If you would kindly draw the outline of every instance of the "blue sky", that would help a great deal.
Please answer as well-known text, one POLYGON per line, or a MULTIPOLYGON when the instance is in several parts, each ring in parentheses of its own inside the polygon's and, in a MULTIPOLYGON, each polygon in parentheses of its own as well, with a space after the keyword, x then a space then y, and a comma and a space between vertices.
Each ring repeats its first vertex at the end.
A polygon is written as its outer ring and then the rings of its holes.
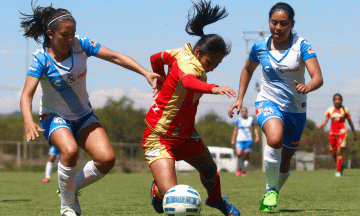
MULTIPOLYGON (((187 13, 192 4, 190 0, 155 0, 151 1, 141 0, 110 0, 104 1, 66 0, 58 1, 38 0, 37 5, 48 6, 52 3, 54 8, 65 8, 69 10, 77 21, 77 34, 91 39, 111 49, 128 55, 150 70, 149 55, 165 50, 177 48, 188 42, 193 44, 200 38, 188 35, 185 31, 187 13)), ((355 0, 341 1, 329 0, 327 1, 285 1, 295 9, 295 31, 311 43, 317 55, 324 76, 324 86, 318 90, 308 94, 308 107, 307 116, 319 125, 324 118, 324 113, 328 107, 332 105, 332 94, 339 92, 344 96, 344 105, 349 107, 355 127, 359 130, 359 109, 360 75, 358 68, 360 45, 359 39, 360 1, 355 0)), ((231 0, 223 1, 217 0, 212 2, 226 7, 229 13, 228 17, 204 28, 205 33, 217 33, 232 43, 232 51, 223 61, 214 72, 208 74, 208 82, 231 87, 237 92, 240 74, 246 59, 244 39, 241 35, 243 31, 258 31, 261 25, 268 32, 268 13, 270 9, 277 1, 263 1, 257 0, 249 1, 231 0)), ((26 52, 26 41, 20 28, 20 12, 31 13, 30 0, 3 1, 0 10, 2 23, 0 27, 1 34, 0 63, 2 70, 0 74, 0 113, 9 113, 19 110, 19 99, 25 79, 26 57, 31 61, 31 55, 40 45, 29 39, 29 53, 26 52)), ((125 69, 94 57, 88 59, 87 87, 93 107, 102 107, 107 97, 117 98, 126 95, 134 100, 137 107, 147 108, 152 104, 151 89, 143 77, 125 69)), ((229 99, 224 96, 206 95, 201 100, 198 113, 198 117, 212 109, 230 122, 235 120, 227 117, 227 110, 235 99, 229 99)), ((257 69, 249 86, 244 103, 249 109, 250 114, 254 114, 254 103, 257 93, 254 89, 255 81, 261 79, 260 69, 257 69)), ((38 89, 33 105, 33 110, 37 112, 39 105, 39 95, 42 89, 38 89)), ((306 82, 311 78, 306 74, 306 82)))

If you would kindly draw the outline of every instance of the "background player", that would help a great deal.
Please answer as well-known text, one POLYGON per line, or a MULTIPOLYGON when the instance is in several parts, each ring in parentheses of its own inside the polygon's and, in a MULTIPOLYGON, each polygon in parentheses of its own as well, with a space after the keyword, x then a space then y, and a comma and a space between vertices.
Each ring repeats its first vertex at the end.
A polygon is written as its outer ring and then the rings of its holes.
POLYGON ((343 151, 346 147, 347 131, 345 121, 346 118, 352 130, 354 140, 357 140, 357 137, 352 120, 351 121, 350 113, 348 109, 342 105, 343 99, 340 94, 335 94, 333 97, 333 101, 334 105, 328 108, 325 114, 325 119, 322 124, 318 126, 318 130, 322 128, 327 124, 329 119, 331 118, 331 124, 329 134, 329 139, 330 149, 332 153, 333 158, 336 164, 336 168, 335 177, 342 177, 343 165, 343 154, 342 156, 343 151))
POLYGON ((281 2, 274 5, 269 12, 269 24, 271 36, 255 42, 248 59, 241 73, 238 98, 236 102, 232 104, 228 112, 229 116, 233 117, 233 109, 237 107, 237 114, 242 106, 244 96, 253 73, 257 66, 262 63, 262 85, 255 104, 258 123, 266 135, 267 141, 264 151, 264 162, 267 182, 266 186, 266 190, 261 203, 260 210, 269 210, 277 205, 277 199, 279 191, 289 177, 290 161, 298 146, 306 121, 306 94, 319 88, 323 83, 322 73, 316 56, 310 44, 304 39, 291 32, 295 24, 294 17, 295 14, 293 9, 290 5, 281 2), (311 79, 309 83, 305 84, 305 65, 310 75, 311 79))
POLYGON ((146 116, 146 127, 142 144, 145 151, 145 156, 154 177, 154 181, 151 187, 152 205, 157 213, 163 213, 162 202, 163 196, 169 189, 177 184, 175 168, 175 160, 184 160, 199 170, 201 181, 209 194, 205 201, 206 205, 219 209, 225 215, 240 215, 239 211, 231 204, 221 197, 220 179, 216 165, 211 156, 209 151, 195 130, 195 117, 200 98, 204 93, 211 94, 224 94, 235 97, 235 93, 230 87, 219 87, 214 84, 206 83, 207 78, 206 73, 213 71, 230 52, 230 48, 220 36, 216 34, 205 35, 203 31, 204 26, 224 18, 229 14, 218 6, 212 7, 210 2, 202 1, 193 4, 193 8, 189 11, 188 22, 186 29, 188 34, 202 37, 192 49, 191 44, 185 44, 183 47, 158 53, 151 56, 151 64, 154 72, 165 76, 164 65, 168 65, 169 69, 165 82, 157 81, 158 95, 146 116))
POLYGON ((56 159, 58 159, 57 162, 58 163, 60 159, 60 154, 58 150, 53 146, 50 146, 48 153, 49 157, 48 156, 48 160, 46 164, 45 171, 45 177, 42 181, 43 183, 47 183, 49 182, 51 178, 51 174, 53 169, 53 163, 54 163, 56 159))
POLYGON ((248 116, 248 111, 246 107, 242 107, 241 112, 241 116, 236 120, 232 137, 231 144, 235 145, 236 153, 238 158, 237 163, 237 167, 236 176, 240 176, 246 177, 246 171, 249 165, 249 155, 253 150, 252 142, 253 144, 252 133, 251 128, 253 128, 255 136, 255 144, 259 141, 258 131, 253 118, 254 117, 248 116), (242 165, 241 157, 243 153, 243 163, 242 165), (234 142, 236 137, 236 143, 234 142))
POLYGON ((38 131, 42 132, 49 143, 58 149, 61 156, 58 165, 58 178, 61 202, 61 215, 69 216, 80 215, 81 211, 78 201, 78 191, 82 188, 95 182, 105 176, 112 168, 115 162, 115 155, 109 140, 97 117, 93 113, 86 88, 87 58, 92 55, 144 75, 149 83, 155 88, 154 79, 161 76, 147 70, 131 58, 123 54, 115 52, 93 41, 75 35, 76 29, 76 22, 69 11, 61 8, 56 9, 51 6, 43 7, 32 5, 33 14, 23 14, 21 25, 25 31, 24 36, 33 38, 38 42, 43 38, 43 47, 36 51, 28 72, 21 97, 21 111, 24 119, 27 141, 34 140, 38 136, 38 131), (42 89, 42 94, 40 112, 40 119, 41 127, 34 122, 32 116, 32 98, 40 81, 42 89), (83 148, 92 158, 76 176, 76 170, 79 148, 83 148))

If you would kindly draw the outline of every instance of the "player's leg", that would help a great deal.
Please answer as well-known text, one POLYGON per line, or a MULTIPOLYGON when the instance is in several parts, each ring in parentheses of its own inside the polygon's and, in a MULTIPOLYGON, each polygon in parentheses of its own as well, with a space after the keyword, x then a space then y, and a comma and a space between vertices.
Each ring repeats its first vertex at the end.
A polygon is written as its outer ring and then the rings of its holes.
POLYGON ((236 148, 237 163, 236 165, 237 169, 235 170, 237 170, 235 174, 236 176, 240 176, 241 175, 241 171, 243 164, 242 159, 241 159, 243 151, 241 147, 241 141, 237 141, 236 145, 235 149, 236 148))
POLYGON ((342 176, 343 170, 344 169, 343 164, 343 150, 345 149, 346 145, 346 134, 341 134, 337 136, 336 154, 336 171, 335 176, 338 177, 342 176))
POLYGON ((267 138, 267 144, 264 150, 264 163, 267 182, 265 195, 264 195, 262 204, 266 206, 273 207, 277 205, 278 187, 278 180, 281 157, 283 139, 283 135, 284 129, 283 123, 279 118, 274 118, 264 122, 263 129, 265 134, 267 138))
POLYGON ((78 156, 78 147, 74 137, 72 133, 69 129, 65 128, 61 128, 54 131, 50 137, 50 141, 60 152, 61 158, 60 156, 60 161, 58 164, 58 180, 60 195, 61 203, 61 207, 62 211, 67 211, 71 208, 70 212, 74 208, 75 192, 76 167, 78 156))
POLYGON ((198 170, 200 174, 200 178, 203 185, 207 191, 208 197, 205 202, 207 206, 213 207, 218 209, 225 215, 231 215, 235 216, 240 214, 239 210, 233 205, 227 202, 221 195, 221 189, 219 173, 217 171, 217 167, 215 163, 212 158, 208 148, 204 148, 206 149, 199 155, 189 159, 184 160, 187 162, 198 170))
POLYGON ((58 181, 60 194, 61 204, 61 211, 63 215, 66 212, 73 212, 73 208, 75 196, 75 189, 76 167, 77 162, 78 158, 78 146, 71 130, 70 122, 60 117, 53 114, 50 114, 45 117, 40 117, 41 128, 46 130, 43 133, 44 136, 50 144, 54 146, 60 153, 60 160, 58 164, 58 181))
POLYGON ((289 149, 285 147, 283 147, 282 152, 282 157, 281 161, 279 177, 278 184, 278 190, 280 191, 283 186, 289 177, 290 175, 290 167, 291 159, 293 156, 296 150, 292 149, 289 149))
MULTIPOLYGON (((151 197, 151 203, 157 213, 163 213, 162 201, 164 196, 168 189, 169 189, 177 184, 174 157, 172 150, 172 146, 178 144, 179 140, 175 139, 169 139, 158 135, 146 127, 144 133, 142 145, 143 145, 146 162, 148 163, 154 177, 154 181, 152 182, 150 191, 151 197)), ((183 140, 180 141, 183 142, 183 140)))
POLYGON ((245 151, 244 154, 244 161, 242 169, 241 176, 245 177, 246 176, 248 175, 246 173, 248 168, 250 164, 249 160, 249 156, 250 152, 249 151, 245 151))
POLYGON ((52 145, 49 150, 49 156, 46 164, 45 171, 45 178, 41 181, 44 183, 45 183, 49 182, 51 178, 51 174, 53 169, 53 165, 57 155, 52 153, 53 152, 50 152, 52 148, 54 148, 52 145))

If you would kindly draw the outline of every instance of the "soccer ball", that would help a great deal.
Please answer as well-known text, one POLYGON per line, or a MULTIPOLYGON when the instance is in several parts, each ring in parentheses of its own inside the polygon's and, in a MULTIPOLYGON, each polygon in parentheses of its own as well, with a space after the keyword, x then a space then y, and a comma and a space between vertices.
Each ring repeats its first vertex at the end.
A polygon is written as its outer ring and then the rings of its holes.
POLYGON ((198 192, 193 188, 189 186, 185 185, 176 185, 168 190, 165 195, 163 199, 163 208, 166 215, 170 216, 195 216, 200 215, 202 205, 200 196, 198 192))

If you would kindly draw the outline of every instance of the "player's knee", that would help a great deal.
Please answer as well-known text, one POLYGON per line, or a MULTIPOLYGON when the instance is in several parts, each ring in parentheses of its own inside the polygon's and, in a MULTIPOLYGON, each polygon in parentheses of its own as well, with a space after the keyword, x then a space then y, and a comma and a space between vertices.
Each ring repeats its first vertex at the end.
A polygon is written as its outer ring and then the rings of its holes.
POLYGON ((77 146, 66 146, 61 149, 61 156, 62 158, 66 158, 70 159, 74 161, 75 160, 77 160, 78 156, 78 154, 79 150, 77 146))
POLYGON ((279 136, 269 136, 271 137, 267 138, 267 142, 270 147, 277 149, 282 147, 283 142, 283 138, 279 136))
POLYGON ((102 158, 98 162, 102 173, 106 173, 108 172, 114 167, 115 163, 115 156, 113 155, 109 155, 107 156, 106 156, 102 158))

